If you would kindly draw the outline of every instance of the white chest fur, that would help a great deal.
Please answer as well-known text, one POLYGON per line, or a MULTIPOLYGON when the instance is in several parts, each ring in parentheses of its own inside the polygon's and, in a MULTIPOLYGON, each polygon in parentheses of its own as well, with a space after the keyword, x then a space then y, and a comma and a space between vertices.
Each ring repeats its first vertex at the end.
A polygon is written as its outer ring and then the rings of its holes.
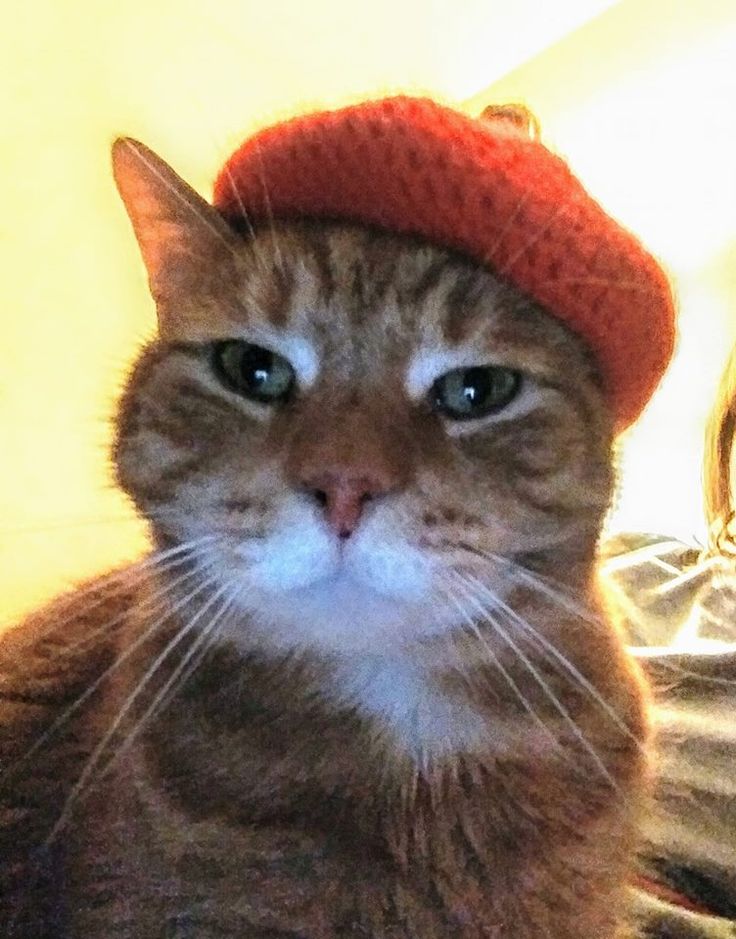
POLYGON ((334 674, 333 694, 340 703, 354 707, 360 715, 374 721, 377 734, 389 736, 400 749, 421 763, 476 750, 483 745, 490 731, 485 721, 465 702, 453 698, 438 686, 427 669, 403 657, 372 656, 350 661, 343 661, 334 674))

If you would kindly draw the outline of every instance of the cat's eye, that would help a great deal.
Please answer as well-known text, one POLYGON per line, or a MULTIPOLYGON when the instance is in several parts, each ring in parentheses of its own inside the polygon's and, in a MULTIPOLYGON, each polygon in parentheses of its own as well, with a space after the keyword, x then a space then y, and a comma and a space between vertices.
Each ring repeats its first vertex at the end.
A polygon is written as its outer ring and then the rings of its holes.
POLYGON ((285 358, 270 350, 241 340, 226 340, 215 344, 213 351, 213 364, 215 372, 223 383, 231 390, 250 399, 266 403, 276 403, 286 401, 294 389, 295 377, 293 368, 285 358))
POLYGON ((487 365, 455 369, 443 375, 434 382, 431 391, 431 401, 434 407, 446 416, 454 420, 472 420, 500 412, 518 395, 522 382, 520 372, 500 366, 487 365))

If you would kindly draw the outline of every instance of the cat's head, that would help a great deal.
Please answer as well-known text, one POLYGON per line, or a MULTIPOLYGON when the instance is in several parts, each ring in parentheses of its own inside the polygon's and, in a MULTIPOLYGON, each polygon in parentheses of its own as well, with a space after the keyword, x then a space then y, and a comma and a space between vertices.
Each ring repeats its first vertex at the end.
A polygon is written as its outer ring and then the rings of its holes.
POLYGON ((151 523, 159 543, 189 545, 199 581, 207 581, 250 625, 234 638, 247 644, 344 652, 378 648, 387 651, 433 638, 477 617, 478 583, 502 604, 528 565, 563 582, 588 575, 611 492, 610 454, 615 418, 596 363, 586 343, 522 292, 475 261, 423 239, 360 225, 310 219, 231 224, 146 148, 123 140, 114 149, 115 176, 142 250, 158 311, 159 335, 144 351, 131 376, 120 411, 116 452, 119 481, 151 523))

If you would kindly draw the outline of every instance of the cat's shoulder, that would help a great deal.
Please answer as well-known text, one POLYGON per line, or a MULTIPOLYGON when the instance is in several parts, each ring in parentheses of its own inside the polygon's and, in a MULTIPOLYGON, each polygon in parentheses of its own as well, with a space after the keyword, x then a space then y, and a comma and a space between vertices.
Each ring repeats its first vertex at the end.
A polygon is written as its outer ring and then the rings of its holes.
POLYGON ((114 661, 117 633, 130 609, 135 605, 141 578, 135 576, 136 565, 130 565, 84 582, 64 593, 18 622, 0 629, 0 773, 19 759, 25 747, 66 714, 73 716, 82 712, 80 698, 114 661))
POLYGON ((135 565, 129 565, 86 581, 63 593, 18 622, 0 627, 0 704, 15 698, 31 703, 52 705, 66 696, 69 687, 88 677, 89 672, 112 654, 117 630, 136 598, 135 565))
POLYGON ((51 850, 44 845, 91 745, 80 725, 87 707, 95 701, 89 693, 115 660, 116 631, 137 599, 132 565, 80 584, 16 623, 0 630, 0 921, 16 919, 19 932, 10 931, 10 935, 59 935, 45 926, 56 921, 47 905, 53 892, 54 868, 51 850), (43 931, 24 931, 25 916, 35 909, 45 911, 33 920, 43 931))

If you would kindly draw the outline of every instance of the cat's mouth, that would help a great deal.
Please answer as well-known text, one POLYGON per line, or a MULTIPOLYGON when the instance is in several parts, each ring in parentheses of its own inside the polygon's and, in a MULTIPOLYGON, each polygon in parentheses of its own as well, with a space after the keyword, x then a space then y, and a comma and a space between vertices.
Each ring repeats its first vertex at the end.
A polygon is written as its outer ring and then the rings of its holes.
POLYGON ((420 563, 407 546, 403 552, 384 544, 365 545, 335 542, 328 551, 314 553, 309 564, 304 557, 295 557, 296 564, 281 571, 283 576, 279 579, 272 579, 273 571, 255 566, 249 575, 258 581, 260 574, 266 575, 265 589, 272 593, 294 598, 304 595, 312 594, 334 604, 349 602, 354 596, 364 599, 373 595, 399 601, 416 601, 427 591, 428 574, 426 562, 420 563))
MULTIPOLYGON (((406 540, 380 524, 363 526, 351 538, 340 538, 325 526, 308 522, 294 526, 285 526, 259 541, 230 544, 226 549, 228 574, 235 580, 247 584, 249 588, 270 597, 282 596, 293 598, 312 592, 337 603, 357 594, 364 598, 373 594, 398 600, 415 601, 426 595, 431 579, 431 564, 426 554, 406 540)), ((209 568, 216 571, 219 565, 218 558, 210 558, 209 568)))
POLYGON ((208 570, 221 570, 220 579, 252 626, 237 636, 240 645, 256 639, 281 649, 304 646, 342 652, 375 649, 377 643, 411 642, 428 631, 436 633, 434 622, 445 606, 438 596, 436 580, 437 573, 426 554, 403 538, 367 528, 342 541, 316 527, 306 526, 298 531, 275 533, 257 545, 232 546, 223 554, 216 550, 207 560, 208 570))
MULTIPOLYGON (((439 624, 435 623, 438 611, 437 599, 431 588, 425 593, 415 591, 409 596, 389 592, 386 585, 359 574, 344 560, 331 572, 302 585, 279 591, 259 592, 257 596, 250 595, 250 618, 261 640, 282 649, 303 647, 341 653, 375 652, 377 648, 388 649, 414 642, 425 634, 436 634, 439 624)), ((252 636, 244 636, 246 644, 252 636)))
POLYGON ((420 601, 426 592, 428 586, 424 583, 404 583, 397 571, 384 570, 379 573, 360 568, 347 557, 341 557, 332 571, 310 582, 282 592, 284 596, 294 598, 311 595, 323 599, 325 603, 336 606, 354 602, 363 603, 383 599, 390 602, 411 604, 420 601))

